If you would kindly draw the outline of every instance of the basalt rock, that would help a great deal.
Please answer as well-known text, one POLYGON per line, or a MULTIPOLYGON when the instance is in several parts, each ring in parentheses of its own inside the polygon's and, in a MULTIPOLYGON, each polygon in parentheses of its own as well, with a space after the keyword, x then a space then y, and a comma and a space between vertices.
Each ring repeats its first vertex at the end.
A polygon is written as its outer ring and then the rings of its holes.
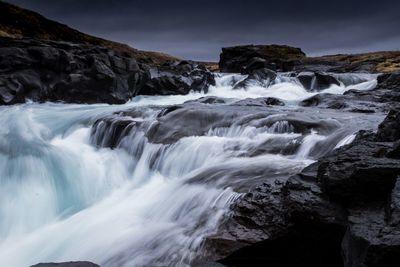
MULTIPOLYGON (((361 267, 396 266, 400 259, 400 159, 390 156, 398 147, 398 142, 393 142, 392 132, 382 132, 378 134, 368 131, 361 131, 352 143, 338 149, 306 168, 302 172, 287 179, 271 178, 239 199, 232 207, 232 213, 222 225, 218 233, 208 239, 205 246, 222 263, 227 266, 316 266, 361 267)), ((381 123, 380 130, 385 128, 392 123, 393 112, 381 123)))
POLYGON ((330 55, 318 57, 307 57, 300 49, 287 46, 275 45, 246 45, 244 46, 239 46, 223 48, 220 56, 219 67, 221 72, 230 72, 247 74, 257 69, 264 68, 280 71, 311 72, 325 72, 344 73, 348 72, 369 73, 388 73, 399 72, 400 68, 400 51, 385 51, 351 55, 351 54, 330 55))
POLYGON ((388 115, 385 119, 379 126, 378 133, 377 131, 377 136, 378 140, 386 142, 391 142, 396 141, 400 139, 400 109, 394 109, 390 111, 388 115))
POLYGON ((99 46, 28 39, 16 39, 0 38, 0 105, 7 105, 25 102, 31 100, 36 102, 55 101, 60 101, 68 103, 99 103, 120 104, 126 102, 136 95, 159 95, 186 94, 193 90, 207 92, 209 86, 215 84, 214 76, 204 66, 191 62, 184 61, 168 63, 152 68, 144 64, 140 64, 127 54, 99 46))
POLYGON ((301 59, 306 56, 301 50, 301 49, 288 46, 278 45, 249 45, 245 46, 240 46, 223 48, 220 57, 219 66, 221 72, 226 72, 241 73, 239 72, 248 73, 256 69, 263 68, 267 68, 280 71, 289 71, 292 69, 293 61, 301 59))
POLYGON ((215 85, 214 75, 207 70, 204 65, 198 64, 188 61, 177 62, 170 62, 154 68, 150 69, 151 77, 138 92, 139 95, 160 95, 183 94, 189 93, 190 91, 207 92, 210 85, 215 85))
POLYGON ((333 76, 328 74, 317 72, 302 72, 297 75, 297 77, 300 82, 307 90, 314 91, 318 91, 329 88, 332 85, 340 85, 340 82, 333 76))
POLYGON ((0 104, 10 104, 21 103, 30 100, 41 102, 46 101, 61 101, 69 103, 108 103, 112 104, 123 103, 133 97, 148 78, 148 74, 144 67, 138 64, 133 58, 127 57, 123 54, 101 47, 97 47, 79 44, 74 44, 61 42, 41 41, 29 39, 16 40, 4 38, 0 38, 0 104))
POLYGON ((341 266, 341 251, 340 242, 345 232, 345 224, 346 220, 345 211, 339 206, 329 202, 316 183, 316 165, 311 165, 301 173, 286 180, 278 179, 271 179, 251 192, 243 196, 232 208, 234 212, 229 220, 224 224, 220 234, 210 237, 206 244, 214 249, 214 253, 220 256, 225 256, 220 262, 228 266, 261 266, 267 264, 273 266, 341 266))
POLYGON ((334 155, 324 158, 320 160, 319 173, 318 177, 325 192, 333 199, 344 204, 348 204, 362 201, 363 202, 373 201, 379 199, 383 199, 390 194, 398 175, 400 175, 400 165, 398 160, 386 157, 386 155, 393 147, 392 143, 374 141, 375 136, 371 133, 365 132, 358 135, 353 143, 336 151, 334 155))
POLYGON ((400 91, 400 72, 395 72, 397 73, 389 73, 383 74, 378 76, 377 81, 378 79, 378 88, 394 90, 400 91))
POLYGON ((258 69, 253 71, 242 81, 238 83, 234 86, 234 89, 242 89, 247 87, 250 85, 256 86, 267 87, 275 82, 275 80, 277 76, 276 72, 266 68, 261 68, 263 69, 258 69))

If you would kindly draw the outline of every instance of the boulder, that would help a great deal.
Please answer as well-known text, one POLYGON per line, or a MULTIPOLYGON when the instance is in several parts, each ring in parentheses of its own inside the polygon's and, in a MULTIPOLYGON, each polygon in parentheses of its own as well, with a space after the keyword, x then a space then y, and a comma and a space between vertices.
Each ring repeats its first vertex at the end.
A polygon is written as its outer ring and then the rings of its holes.
POLYGON ((7 105, 26 102, 28 100, 39 102, 52 101, 60 101, 68 103, 99 103, 120 104, 126 102, 136 95, 157 95, 186 94, 193 90, 207 92, 209 85, 215 85, 214 75, 207 70, 203 65, 186 61, 174 61, 150 68, 146 65, 137 63, 135 59, 124 53, 98 46, 60 42, 28 39, 16 39, 0 38, 0 105, 7 105))
POLYGON ((333 76, 328 74, 317 72, 300 72, 297 76, 298 79, 305 89, 312 91, 318 91, 323 90, 328 88, 332 85, 340 85, 340 82, 333 76))
MULTIPOLYGON (((337 266, 354 267, 391 266, 400 260, 400 160, 388 157, 390 151, 397 148, 398 143, 382 141, 377 134, 367 131, 360 131, 352 143, 335 150, 315 163, 307 167, 300 173, 289 178, 265 177, 264 183, 244 195, 233 204, 231 213, 217 233, 207 239, 205 247, 218 261, 227 266, 337 266)), ((386 124, 390 120, 386 119, 382 124, 386 124)))
POLYGON ((379 126, 377 134, 377 138, 381 141, 387 142, 387 141, 391 142, 396 141, 400 139, 400 109, 392 109, 389 113, 385 119, 379 126))
POLYGON ((302 49, 281 45, 246 45, 244 46, 239 46, 222 48, 222 52, 220 56, 219 67, 221 72, 234 73, 238 73, 242 72, 247 73, 256 69, 266 67, 273 70, 284 71, 290 71, 292 68, 293 62, 305 57, 305 54, 300 50, 302 49))
POLYGON ((378 83, 377 88, 395 90, 399 91, 400 89, 400 72, 397 72, 393 73, 387 73, 379 75, 377 79, 378 83))
POLYGON ((14 39, 0 38, 0 104, 5 105, 9 104, 22 103, 29 99, 35 101, 61 101, 69 103, 108 103, 112 104, 123 103, 133 97, 148 78, 148 74, 144 66, 139 65, 134 59, 108 49, 80 44, 73 44, 61 42, 43 41, 28 39, 14 39))
POLYGON ((252 85, 255 86, 267 87, 274 83, 277 76, 276 72, 266 68, 262 68, 264 69, 258 69, 253 71, 242 81, 238 83, 234 86, 234 89, 242 89, 252 85))
POLYGON ((400 165, 398 160, 386 157, 386 155, 392 148, 394 144, 382 142, 376 142, 374 133, 368 132, 360 132, 354 141, 350 145, 340 148, 332 155, 321 159, 318 172, 318 178, 325 193, 335 200, 344 204, 360 202, 369 202, 381 199, 385 199, 390 193, 393 187, 397 177, 400 173, 400 165))
POLYGON ((139 95, 161 95, 182 94, 186 94, 191 91, 208 92, 208 87, 215 84, 214 75, 207 70, 204 65, 199 64, 189 61, 175 61, 173 62, 169 62, 154 68, 150 69, 151 78, 138 92, 139 95))
POLYGON ((263 266, 267 264, 273 266, 341 266, 341 250, 340 243, 345 231, 345 225, 346 219, 345 212, 341 207, 329 202, 316 183, 316 166, 312 165, 299 174, 287 179, 279 179, 275 178, 269 179, 263 184, 242 197, 232 208, 234 213, 226 222, 218 234, 209 238, 206 243, 209 249, 222 258, 218 261, 228 266, 263 266))

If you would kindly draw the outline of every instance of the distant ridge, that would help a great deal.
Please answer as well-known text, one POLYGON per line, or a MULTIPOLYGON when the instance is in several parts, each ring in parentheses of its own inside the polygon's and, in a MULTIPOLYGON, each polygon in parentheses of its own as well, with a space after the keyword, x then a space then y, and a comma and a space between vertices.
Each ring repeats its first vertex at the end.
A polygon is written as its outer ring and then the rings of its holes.
POLYGON ((124 52, 137 59, 139 62, 159 64, 168 61, 179 59, 164 53, 156 52, 142 51, 131 47, 127 45, 89 35, 81 32, 61 23, 48 19, 41 15, 33 11, 28 10, 0 0, 0 8, 1 12, 0 19, 0 37, 13 38, 29 38, 46 40, 61 41, 86 44, 106 47, 118 51, 124 52))

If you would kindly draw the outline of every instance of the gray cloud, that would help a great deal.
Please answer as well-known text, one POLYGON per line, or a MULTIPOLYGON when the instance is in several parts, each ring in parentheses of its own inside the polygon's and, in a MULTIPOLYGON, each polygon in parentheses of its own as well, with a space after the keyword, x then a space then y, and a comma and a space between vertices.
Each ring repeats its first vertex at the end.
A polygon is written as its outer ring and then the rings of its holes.
POLYGON ((178 0, 162 1, 140 0, 133 1, 123 0, 113 2, 97 0, 62 0, 58 1, 44 0, 15 0, 10 2, 34 10, 44 15, 88 33, 129 44, 140 49, 161 51, 185 58, 204 60, 217 60, 221 47, 240 44, 265 44, 272 43, 285 44, 301 47, 307 54, 316 55, 331 53, 350 53, 380 50, 400 50, 400 21, 397 14, 400 9, 400 1, 396 0, 366 1, 354 0, 323 1, 319 0, 292 0, 270 1, 242 0, 221 1, 215 0, 178 0))

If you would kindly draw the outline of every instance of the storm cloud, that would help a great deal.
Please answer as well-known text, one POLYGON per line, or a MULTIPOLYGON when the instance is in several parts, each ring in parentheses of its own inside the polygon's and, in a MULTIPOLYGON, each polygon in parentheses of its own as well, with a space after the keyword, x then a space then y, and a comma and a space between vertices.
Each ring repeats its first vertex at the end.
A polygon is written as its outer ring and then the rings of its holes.
POLYGON ((182 58, 211 61, 217 61, 221 47, 242 44, 284 44, 300 47, 309 55, 364 52, 380 50, 400 50, 400 21, 399 17, 400 1, 396 0, 367 1, 355 0, 324 1, 316 0, 296 1, 292 0, 270 1, 240 0, 225 1, 213 0, 177 0, 163 1, 141 0, 132 1, 72 0, 53 1, 49 0, 14 0, 9 2, 31 9, 51 18, 87 33, 128 44, 139 49, 165 52, 182 58))

